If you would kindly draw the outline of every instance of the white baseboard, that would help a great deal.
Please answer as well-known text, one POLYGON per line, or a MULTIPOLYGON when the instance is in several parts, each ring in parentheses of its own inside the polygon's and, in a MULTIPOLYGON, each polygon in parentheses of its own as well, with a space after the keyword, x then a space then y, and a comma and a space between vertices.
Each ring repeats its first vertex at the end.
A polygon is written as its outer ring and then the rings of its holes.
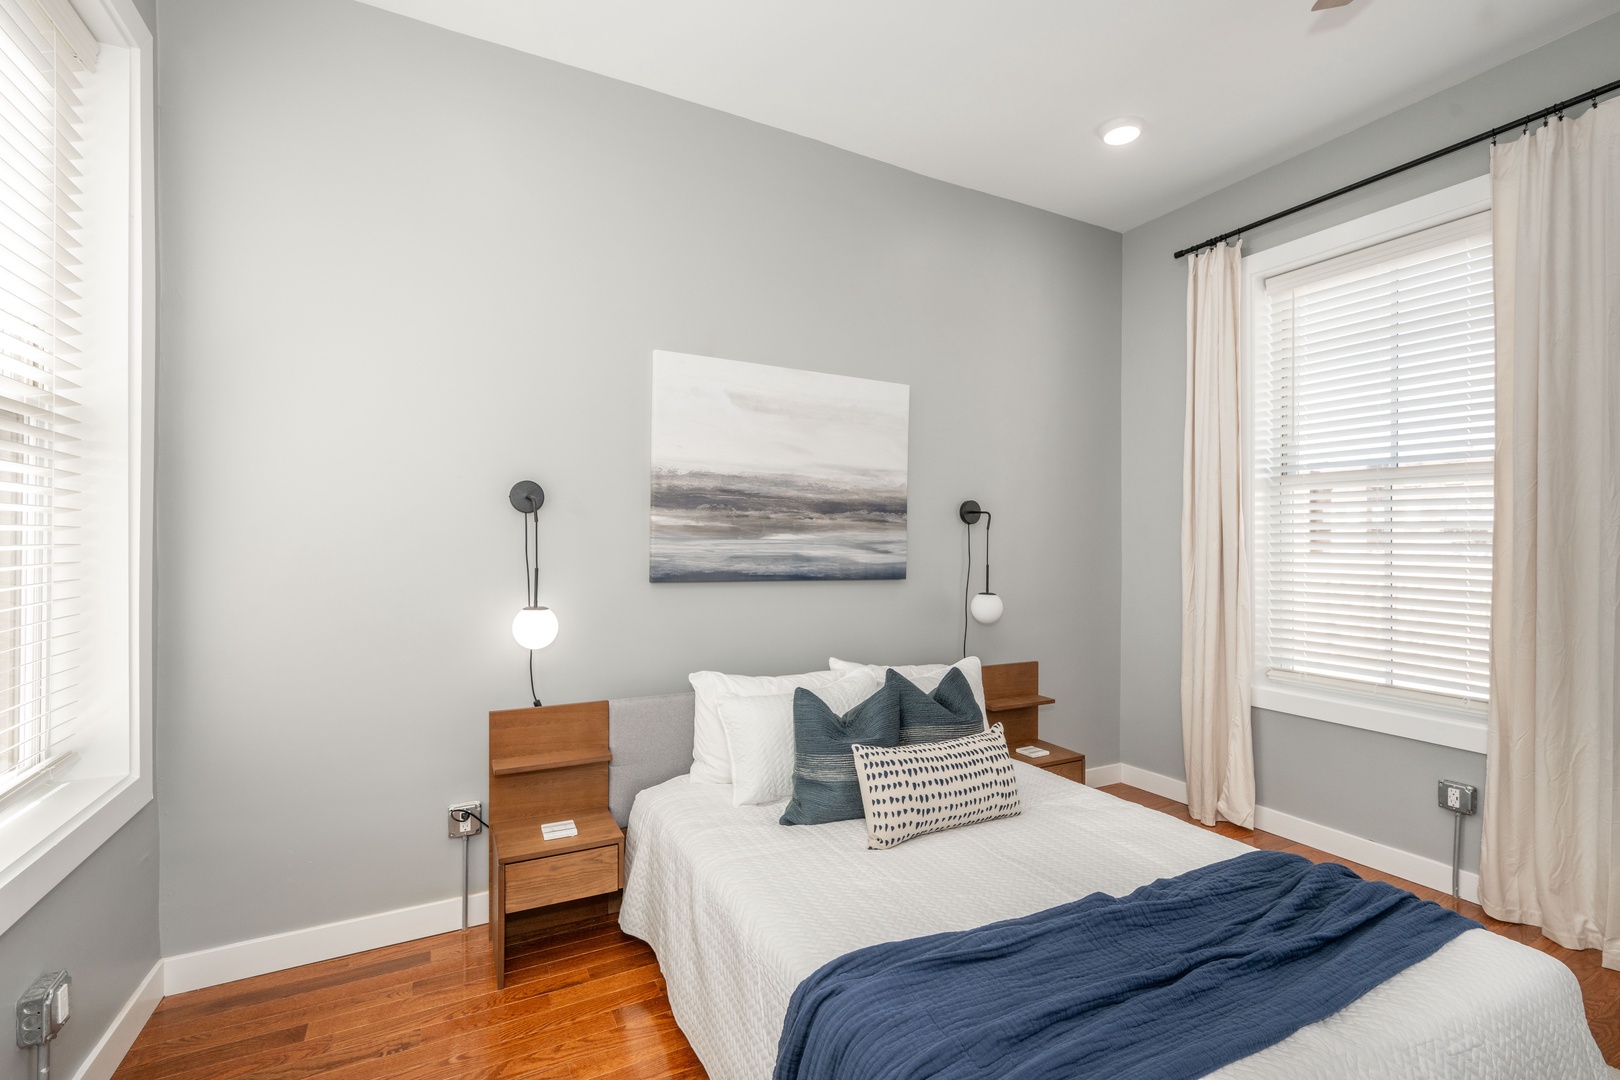
MULTIPOLYGON (((1449 894, 1451 886, 1451 868, 1449 864, 1412 853, 1262 806, 1256 806, 1255 827, 1328 853, 1449 894)), ((1184 804, 1187 799, 1185 782, 1127 764, 1121 767, 1121 782, 1184 804)), ((1463 899, 1478 903, 1479 877, 1477 873, 1464 871, 1459 878, 1459 891, 1463 899)))
MULTIPOLYGON (((461 897, 447 899, 258 938, 165 958, 163 965, 163 994, 170 995, 461 929, 461 897)), ((469 925, 488 924, 487 892, 472 893, 469 903, 469 925)))
POLYGON ((1086 770, 1086 785, 1093 787, 1103 787, 1122 782, 1122 773, 1123 765, 1117 763, 1109 765, 1095 766, 1088 766, 1086 770))
MULTIPOLYGON (((1256 807, 1256 827, 1335 855, 1449 894, 1451 887, 1451 868, 1449 864, 1412 853, 1264 807, 1256 807)), ((1479 874, 1463 870, 1459 876, 1459 893, 1463 899, 1477 903, 1479 895, 1479 874)))
POLYGON ((163 997, 164 987, 164 961, 160 958, 123 1007, 111 1025, 103 1034, 75 1076, 73 1080, 110 1080, 163 997))
POLYGON ((1121 782, 1163 797, 1185 804, 1186 800, 1186 787, 1184 782, 1128 764, 1122 764, 1121 769, 1121 782))

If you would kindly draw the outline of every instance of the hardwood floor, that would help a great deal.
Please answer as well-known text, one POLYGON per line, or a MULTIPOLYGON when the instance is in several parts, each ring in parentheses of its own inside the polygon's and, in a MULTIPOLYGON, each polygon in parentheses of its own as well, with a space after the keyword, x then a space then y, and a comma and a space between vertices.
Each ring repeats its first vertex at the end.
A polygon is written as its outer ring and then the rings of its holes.
MULTIPOLYGON (((507 988, 495 990, 487 932, 479 927, 165 998, 115 1075, 114 1080, 223 1080, 234 1077, 352 1080, 558 1080, 705 1077, 704 1071, 671 1016, 662 977, 650 947, 622 933, 611 915, 558 931, 513 929, 507 988)), ((1531 928, 1495 922, 1476 906, 1356 864, 1347 864, 1365 877, 1389 881, 1473 917, 1494 931, 1549 953, 1569 965, 1581 982, 1590 1025, 1608 1062, 1620 1066, 1620 973, 1601 969, 1599 953, 1566 951, 1531 928)), ((1292 851, 1320 861, 1333 857, 1268 833, 1222 824, 1213 830, 1265 849, 1292 851)), ((1184 806, 1123 784, 1102 790, 1188 821, 1184 806)))
POLYGON ((705 1074, 670 1014, 662 978, 651 948, 619 931, 614 915, 566 928, 527 934, 510 923, 507 988, 495 990, 488 933, 483 926, 165 998, 116 1073, 114 1080, 226 1080, 231 1077, 363 1080, 572 1080, 576 1078, 703 1078, 705 1074))

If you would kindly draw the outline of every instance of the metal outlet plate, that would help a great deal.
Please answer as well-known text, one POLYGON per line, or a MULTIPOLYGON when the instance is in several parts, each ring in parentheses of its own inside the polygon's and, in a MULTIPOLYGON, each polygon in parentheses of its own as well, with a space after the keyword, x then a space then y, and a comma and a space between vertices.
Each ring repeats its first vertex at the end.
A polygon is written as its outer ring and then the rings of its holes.
POLYGON ((1440 807, 1459 814, 1471 815, 1477 812, 1478 798, 1477 788, 1466 783, 1444 780, 1440 780, 1438 788, 1438 802, 1440 807))
POLYGON ((460 839, 480 834, 483 830, 483 824, 474 815, 482 816, 482 803, 475 801, 451 805, 448 810, 448 836, 453 839, 460 839), (462 820, 457 812, 467 812, 469 816, 462 820))
POLYGON ((66 970, 43 974, 31 984, 17 1002, 17 1046, 22 1047, 40 1046, 54 1038, 69 1018, 71 978, 66 970))

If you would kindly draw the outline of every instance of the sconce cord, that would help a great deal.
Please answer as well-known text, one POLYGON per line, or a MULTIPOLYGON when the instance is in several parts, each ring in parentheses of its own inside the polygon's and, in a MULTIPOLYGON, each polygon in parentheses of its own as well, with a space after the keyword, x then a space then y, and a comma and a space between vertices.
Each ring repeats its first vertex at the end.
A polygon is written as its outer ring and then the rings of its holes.
MULTIPOLYGON (((990 512, 985 509, 985 594, 990 590, 990 512)), ((961 656, 967 657, 966 653, 961 656)))
POLYGON ((962 637, 962 659, 967 657, 967 642, 970 598, 971 594, 971 524, 964 522, 966 534, 967 556, 967 568, 964 581, 964 597, 962 615, 963 632, 962 637))
MULTIPOLYGON (((538 606, 538 512, 524 515, 525 519, 533 518, 532 549, 531 561, 531 534, 528 520, 524 520, 525 572, 525 589, 529 607, 538 606)), ((536 691, 533 665, 534 651, 529 649, 528 667, 533 706, 539 708, 542 704, 536 691)))
MULTIPOLYGON (((966 658, 968 650, 968 633, 971 591, 971 524, 964 522, 966 532, 967 554, 967 567, 964 583, 962 658, 966 658)), ((990 592, 989 563, 991 514, 987 511, 980 511, 981 515, 986 521, 986 534, 985 593, 990 592)))
POLYGON ((533 592, 532 581, 533 575, 531 559, 531 544, 530 540, 528 514, 524 514, 522 524, 525 561, 525 588, 526 606, 531 606, 533 592))

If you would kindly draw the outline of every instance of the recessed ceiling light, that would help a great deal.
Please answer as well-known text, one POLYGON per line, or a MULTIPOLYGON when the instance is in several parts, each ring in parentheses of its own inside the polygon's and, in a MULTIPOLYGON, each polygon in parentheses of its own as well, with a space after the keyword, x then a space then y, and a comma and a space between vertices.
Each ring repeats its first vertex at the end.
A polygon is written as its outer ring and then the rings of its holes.
POLYGON ((1141 134, 1144 126, 1141 118, 1131 117, 1122 117, 1110 121, 1100 127, 1099 133, 1104 142, 1113 146, 1120 146, 1135 141, 1141 134))

